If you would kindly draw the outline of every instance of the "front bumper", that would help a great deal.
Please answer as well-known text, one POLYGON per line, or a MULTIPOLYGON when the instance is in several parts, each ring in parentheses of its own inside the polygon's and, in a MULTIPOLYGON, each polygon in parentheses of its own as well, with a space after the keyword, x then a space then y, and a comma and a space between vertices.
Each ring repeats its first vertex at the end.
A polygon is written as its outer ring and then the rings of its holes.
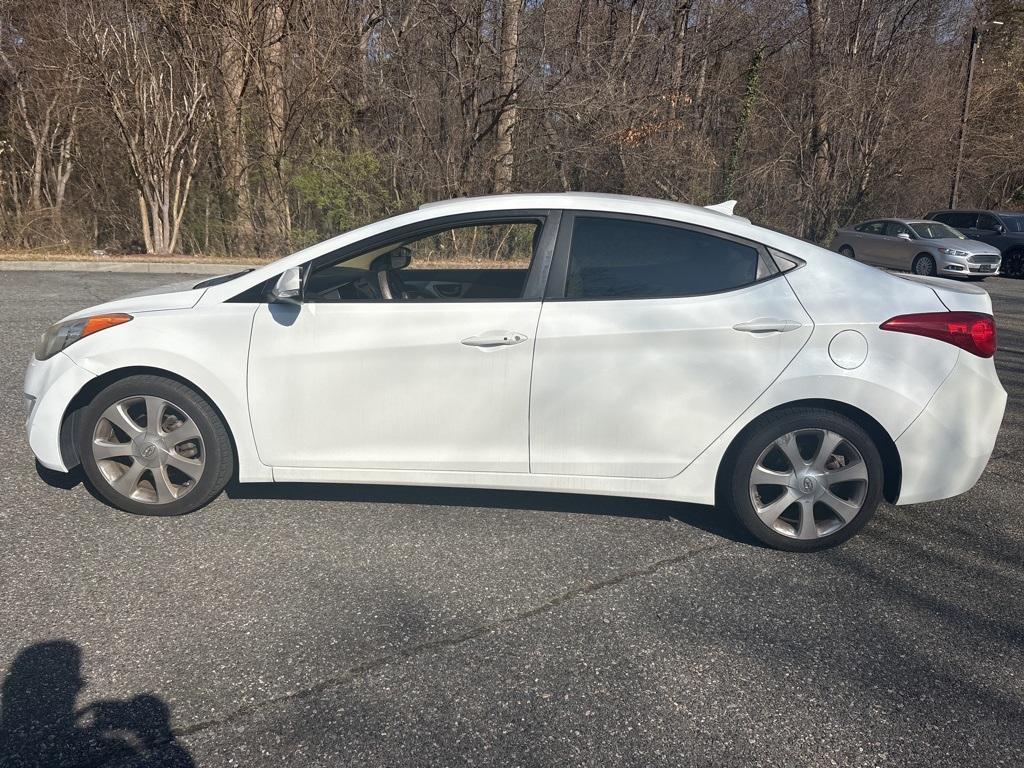
POLYGON ((94 375, 77 365, 62 351, 43 362, 32 357, 25 375, 24 390, 26 409, 26 430, 30 447, 41 464, 52 470, 64 472, 68 471, 61 450, 60 434, 62 421, 73 398, 94 375))
POLYGON ((971 261, 967 257, 947 255, 940 252, 935 255, 938 274, 956 277, 981 276, 986 277, 998 275, 1001 264, 1001 259, 991 263, 982 263, 971 261))
POLYGON ((962 351, 956 365, 921 413, 896 441, 903 469, 901 489, 897 504, 910 504, 947 498, 967 491, 977 482, 990 458, 1004 413, 1007 396, 997 377, 993 360, 980 358, 962 351))

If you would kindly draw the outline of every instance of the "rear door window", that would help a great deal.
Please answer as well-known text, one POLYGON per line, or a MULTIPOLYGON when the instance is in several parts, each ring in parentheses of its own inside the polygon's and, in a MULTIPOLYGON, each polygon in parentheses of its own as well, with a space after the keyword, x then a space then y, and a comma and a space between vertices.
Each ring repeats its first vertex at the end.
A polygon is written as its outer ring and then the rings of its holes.
POLYGON ((625 218, 593 216, 575 216, 573 224, 565 293, 568 299, 623 299, 691 296, 739 288, 752 283, 768 273, 762 262, 760 250, 752 244, 710 234, 704 231, 625 218))
POLYGON ((890 237, 896 237, 903 233, 912 236, 909 228, 901 223, 894 221, 888 221, 885 225, 885 234, 890 237))
POLYGON ((856 228, 858 232, 868 234, 879 235, 883 234, 884 222, 880 221, 870 221, 872 222, 867 222, 860 225, 856 228))

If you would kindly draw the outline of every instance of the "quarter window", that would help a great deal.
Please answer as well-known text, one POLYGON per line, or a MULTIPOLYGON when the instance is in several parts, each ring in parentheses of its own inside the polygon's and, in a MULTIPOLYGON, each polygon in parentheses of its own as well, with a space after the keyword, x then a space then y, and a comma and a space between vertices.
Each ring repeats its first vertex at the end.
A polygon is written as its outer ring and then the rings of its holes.
POLYGON ((632 298, 674 297, 709 293, 738 288, 755 282, 763 269, 759 250, 753 246, 703 232, 674 226, 616 218, 576 216, 573 224, 565 297, 573 299, 632 298))

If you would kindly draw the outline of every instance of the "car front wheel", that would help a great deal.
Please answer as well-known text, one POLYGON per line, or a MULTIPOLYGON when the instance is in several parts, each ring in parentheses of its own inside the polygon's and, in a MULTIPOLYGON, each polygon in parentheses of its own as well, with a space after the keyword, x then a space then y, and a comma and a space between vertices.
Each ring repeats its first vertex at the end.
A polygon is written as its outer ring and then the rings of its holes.
POLYGON ((935 260, 929 255, 925 254, 920 254, 914 260, 912 264, 912 272, 918 275, 927 276, 932 276, 936 275, 937 271, 935 260))
POLYGON ((158 376, 138 375, 116 381, 98 393, 82 411, 78 420, 77 448, 87 480, 96 494, 115 507, 134 514, 167 516, 186 514, 208 503, 224 488, 232 473, 234 460, 231 442, 221 418, 207 400, 184 383, 158 376))
POLYGON ((801 408, 783 410, 772 415, 748 434, 735 454, 728 471, 727 500, 743 527, 763 543, 775 548, 790 551, 813 551, 837 545, 849 539, 867 523, 882 499, 883 469, 880 455, 870 436, 857 424, 845 416, 826 410, 801 408))

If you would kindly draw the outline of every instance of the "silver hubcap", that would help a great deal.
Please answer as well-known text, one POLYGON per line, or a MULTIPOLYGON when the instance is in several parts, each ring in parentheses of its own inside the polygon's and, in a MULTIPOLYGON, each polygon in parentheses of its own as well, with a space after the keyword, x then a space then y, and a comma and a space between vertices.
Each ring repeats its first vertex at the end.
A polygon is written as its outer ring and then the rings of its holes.
POLYGON ((916 273, 922 275, 930 275, 932 272, 932 268, 931 263, 928 258, 922 258, 917 261, 916 269, 916 273))
POLYGON ((807 429, 788 433, 778 438, 761 453, 751 473, 749 485, 750 496, 755 512, 764 524, 785 536, 805 540, 812 540, 832 534, 853 520, 860 511, 866 498, 868 483, 867 467, 860 452, 840 434, 825 429, 807 429))
POLYGON ((196 424, 181 408, 157 396, 137 396, 122 399, 105 410, 95 426, 92 441, 93 456, 100 472, 113 489, 127 497, 144 503, 165 504, 177 500, 192 490, 201 478, 205 464, 205 452, 202 437, 196 424))

